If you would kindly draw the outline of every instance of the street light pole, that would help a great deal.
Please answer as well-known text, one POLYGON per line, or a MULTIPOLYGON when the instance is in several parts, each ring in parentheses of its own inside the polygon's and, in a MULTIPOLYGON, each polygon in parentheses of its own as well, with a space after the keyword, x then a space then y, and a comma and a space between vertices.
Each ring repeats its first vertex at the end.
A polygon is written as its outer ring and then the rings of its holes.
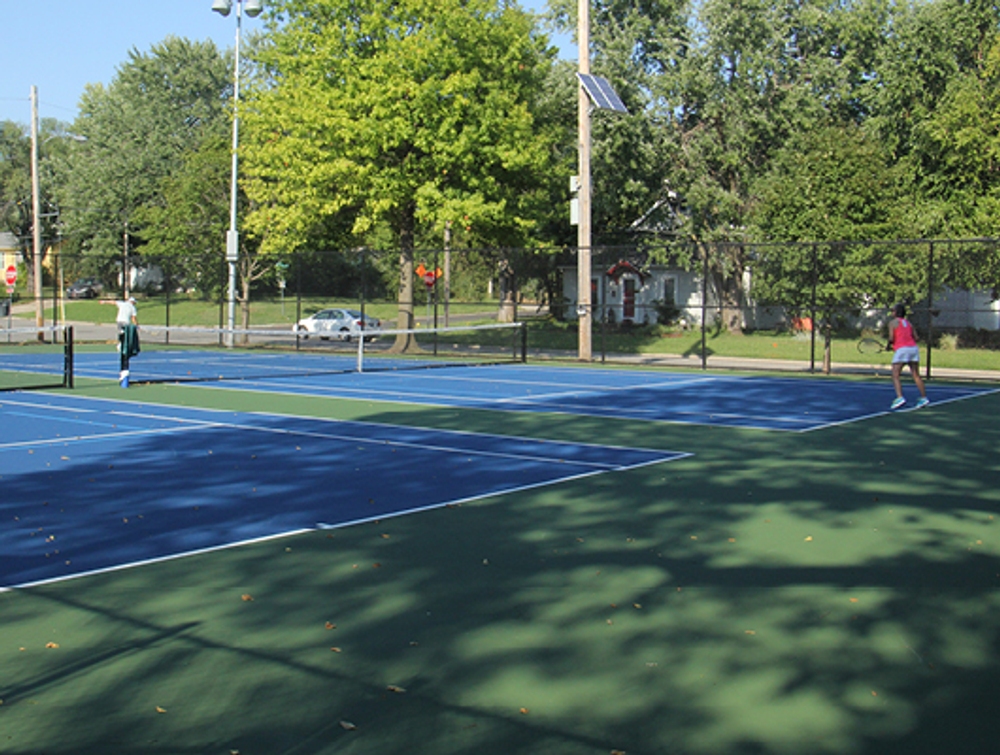
MULTIPOLYGON (((592 254, 591 225, 591 202, 592 192, 590 162, 591 136, 590 121, 590 100, 581 83, 578 87, 578 170, 579 174, 577 246, 578 266, 578 358, 582 361, 592 361, 592 342, 593 306, 591 291, 592 254)), ((578 70, 580 74, 590 75, 590 35, 589 0, 578 0, 578 70)))
POLYGON ((42 277, 40 197, 38 153, 39 148, 38 139, 38 99, 37 86, 32 85, 30 90, 31 112, 31 157, 32 221, 33 235, 32 239, 33 269, 33 285, 35 302, 37 334, 38 340, 43 340, 44 312, 42 277))
MULTIPOLYGON (((238 212, 237 208, 238 190, 239 99, 241 26, 242 12, 244 6, 248 16, 255 17, 263 11, 263 0, 236 0, 236 32, 235 43, 232 149, 230 200, 230 225, 226 237, 226 260, 228 265, 227 326, 226 344, 232 347, 235 324, 235 304, 237 269, 239 252, 238 212)), ((231 0, 214 0, 212 9, 225 17, 229 15, 233 4, 231 0)))

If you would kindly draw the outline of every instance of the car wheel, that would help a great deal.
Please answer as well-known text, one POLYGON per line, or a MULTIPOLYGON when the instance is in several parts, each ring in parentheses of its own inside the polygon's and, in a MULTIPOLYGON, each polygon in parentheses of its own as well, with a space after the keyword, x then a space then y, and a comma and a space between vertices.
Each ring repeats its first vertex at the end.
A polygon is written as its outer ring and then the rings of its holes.
POLYGON ((309 337, 309 333, 307 328, 303 326, 299 325, 296 330, 298 336, 307 341, 309 337))

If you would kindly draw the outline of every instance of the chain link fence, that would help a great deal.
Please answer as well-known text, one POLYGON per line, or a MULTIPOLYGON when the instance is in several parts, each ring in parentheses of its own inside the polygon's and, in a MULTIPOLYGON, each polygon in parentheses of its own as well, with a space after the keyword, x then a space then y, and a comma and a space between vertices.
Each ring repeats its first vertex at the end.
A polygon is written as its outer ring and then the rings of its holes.
MULTIPOLYGON (((689 363, 708 368, 726 336, 747 335, 772 338, 775 357, 807 365, 809 370, 830 369, 832 344, 883 333, 891 306, 904 302, 922 338, 925 356, 921 364, 929 377, 937 352, 964 349, 1000 350, 1000 243, 994 239, 765 244, 657 242, 591 249, 590 295, 595 359, 608 362, 626 356, 680 353, 689 363)), ((355 309, 382 320, 385 327, 438 326, 527 319, 532 325, 531 350, 539 357, 576 359, 575 329, 579 305, 578 249, 570 248, 417 249, 409 256, 408 278, 402 277, 400 252, 363 249, 312 250, 274 257, 245 256, 239 261, 235 301, 237 328, 293 329, 299 320, 329 306, 355 309)), ((99 256, 50 253, 46 260, 43 292, 49 325, 72 318, 65 307, 76 298, 116 298, 128 291, 138 296, 143 324, 225 326, 228 304, 228 267, 222 256, 99 256)), ((18 304, 32 303, 29 285, 18 286, 18 304)))

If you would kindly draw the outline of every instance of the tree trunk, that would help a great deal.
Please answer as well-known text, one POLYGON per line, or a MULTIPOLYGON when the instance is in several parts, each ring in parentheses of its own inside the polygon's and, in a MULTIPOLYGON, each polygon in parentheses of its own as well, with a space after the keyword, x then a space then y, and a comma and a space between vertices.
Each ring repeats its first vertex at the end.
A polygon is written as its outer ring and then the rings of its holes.
POLYGON ((516 321, 517 315, 517 296, 515 276, 509 260, 505 259, 500 261, 499 270, 500 303, 498 315, 498 323, 511 323, 516 321))
MULTIPOLYGON (((407 330, 413 329, 415 325, 414 310, 414 260, 413 256, 415 217, 415 206, 411 204, 403 210, 398 233, 400 246, 398 304, 397 328, 407 330)), ((410 353, 421 351, 419 345, 411 333, 399 333, 390 351, 394 353, 410 353)))

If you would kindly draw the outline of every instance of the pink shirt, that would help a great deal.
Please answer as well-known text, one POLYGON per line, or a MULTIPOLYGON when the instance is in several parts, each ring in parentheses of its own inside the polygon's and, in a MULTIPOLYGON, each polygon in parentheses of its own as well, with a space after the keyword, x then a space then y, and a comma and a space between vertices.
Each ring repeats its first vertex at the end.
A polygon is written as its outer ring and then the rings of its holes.
POLYGON ((893 343, 892 345, 894 350, 903 347, 911 347, 917 345, 912 324, 906 318, 897 318, 895 327, 893 331, 893 343))

